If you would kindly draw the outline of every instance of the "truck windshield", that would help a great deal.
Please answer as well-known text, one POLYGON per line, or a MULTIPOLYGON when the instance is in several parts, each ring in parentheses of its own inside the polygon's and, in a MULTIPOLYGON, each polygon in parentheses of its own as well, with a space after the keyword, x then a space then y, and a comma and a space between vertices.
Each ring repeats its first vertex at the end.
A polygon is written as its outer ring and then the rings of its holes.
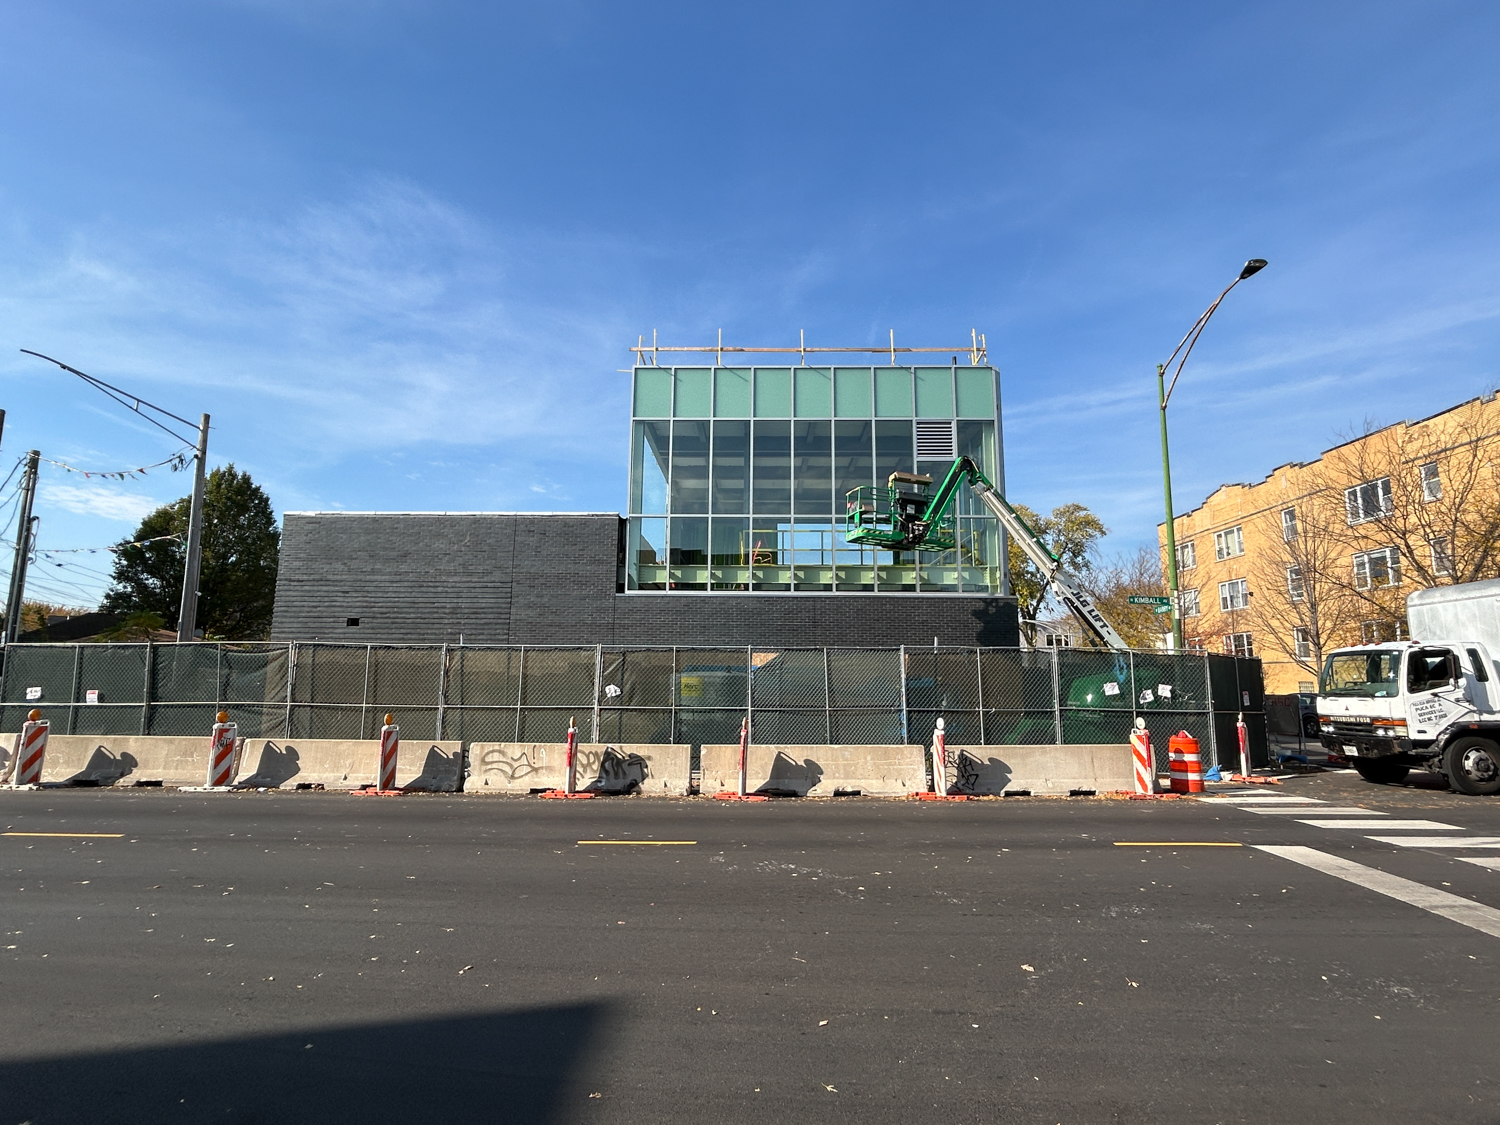
POLYGON ((1320 682, 1320 695, 1354 695, 1372 697, 1388 697, 1399 695, 1400 651, 1378 651, 1334 653, 1327 658, 1320 682))

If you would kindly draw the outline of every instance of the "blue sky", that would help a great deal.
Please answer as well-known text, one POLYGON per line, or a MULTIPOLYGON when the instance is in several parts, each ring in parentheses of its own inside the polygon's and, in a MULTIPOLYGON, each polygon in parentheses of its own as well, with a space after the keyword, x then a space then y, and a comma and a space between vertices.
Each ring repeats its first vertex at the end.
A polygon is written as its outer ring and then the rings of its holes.
MULTIPOLYGON (((1248 256, 1272 263, 1228 298, 1197 349, 1171 406, 1176 503, 1185 511, 1223 481, 1259 479, 1276 464, 1310 457, 1365 421, 1422 416, 1489 389, 1500 376, 1498 6, 1476 3, 766 3, 743 5, 257 0, 63 4, 13 0, 0 9, 0 406, 8 410, 0 476, 26 448, 89 470, 159 462, 174 445, 74 379, 17 352, 35 348, 192 418, 212 413, 211 461, 249 470, 281 510, 618 510, 624 501, 628 346, 655 327, 664 343, 794 344, 802 328, 810 343, 951 345, 981 330, 1005 379, 1008 493, 1036 509, 1079 500, 1103 515, 1113 551, 1153 542, 1162 504, 1153 369, 1248 256)), ((43 466, 41 547, 94 547, 127 537, 143 513, 188 491, 186 473, 103 483, 43 466)), ((103 587, 104 555, 37 571, 32 593, 88 605, 103 587)))

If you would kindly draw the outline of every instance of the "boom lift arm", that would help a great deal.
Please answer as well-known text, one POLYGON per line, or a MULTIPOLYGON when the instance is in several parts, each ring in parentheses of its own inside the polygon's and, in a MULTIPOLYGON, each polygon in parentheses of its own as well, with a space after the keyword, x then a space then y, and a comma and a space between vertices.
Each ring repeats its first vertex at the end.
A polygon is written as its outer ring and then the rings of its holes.
POLYGON ((898 471, 889 477, 886 490, 868 486, 850 490, 846 498, 846 541, 892 550, 943 551, 955 549, 954 519, 949 508, 960 485, 966 483, 1054 588, 1064 604, 1104 647, 1121 650, 1129 648, 1079 583, 990 482, 971 458, 963 455, 954 462, 935 492, 929 493, 932 477, 898 471))

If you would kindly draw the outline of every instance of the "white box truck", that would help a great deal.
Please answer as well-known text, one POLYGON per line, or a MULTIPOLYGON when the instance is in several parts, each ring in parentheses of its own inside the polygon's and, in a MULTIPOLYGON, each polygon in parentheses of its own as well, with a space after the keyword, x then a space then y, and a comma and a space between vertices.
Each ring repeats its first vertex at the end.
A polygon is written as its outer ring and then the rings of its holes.
POLYGON ((1500 579, 1417 591, 1407 598, 1407 618, 1411 640, 1341 648, 1326 655, 1321 673, 1317 703, 1321 742, 1327 750, 1349 757, 1362 777, 1378 784, 1400 782, 1412 767, 1440 772, 1454 791, 1472 795, 1500 795, 1500 663, 1500 579))

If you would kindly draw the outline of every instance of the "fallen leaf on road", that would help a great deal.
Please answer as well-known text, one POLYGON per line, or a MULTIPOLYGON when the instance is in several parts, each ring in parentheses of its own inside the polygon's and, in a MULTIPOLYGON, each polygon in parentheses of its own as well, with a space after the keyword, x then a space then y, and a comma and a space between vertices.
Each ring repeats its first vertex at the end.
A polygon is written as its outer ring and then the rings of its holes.
POLYGON ((826 1026, 829 1021, 827 1020, 822 1020, 818 1022, 818 1026, 826 1026))
POLYGON ((1028 972, 1035 972, 1033 966, 1026 964, 1022 964, 1021 967, 1022 970, 1028 972))
POLYGON ((835 1087, 830 1085, 824 1084, 825 1089, 830 1092, 838 1092, 835 1087))
POLYGON ((458 971, 460 975, 474 968, 473 964, 465 966, 458 971))

